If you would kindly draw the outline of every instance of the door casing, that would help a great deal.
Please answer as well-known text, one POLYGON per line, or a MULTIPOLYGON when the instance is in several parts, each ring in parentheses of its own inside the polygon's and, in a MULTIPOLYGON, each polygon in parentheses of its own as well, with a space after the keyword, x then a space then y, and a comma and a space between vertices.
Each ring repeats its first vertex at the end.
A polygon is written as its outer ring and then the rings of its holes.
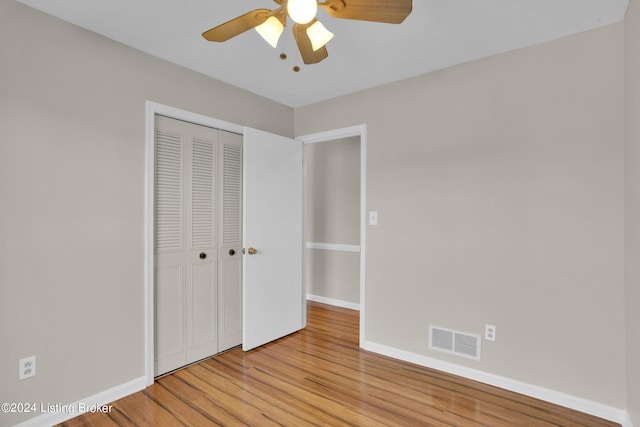
POLYGON ((296 139, 301 141, 305 144, 318 143, 356 136, 360 136, 360 240, 360 315, 359 344, 363 349, 366 341, 365 334, 365 313, 366 255, 366 231, 367 223, 366 200, 366 152, 367 126, 363 124, 350 127, 341 128, 323 132, 296 137, 296 139))
POLYGON ((155 114, 239 134, 244 134, 244 127, 239 125, 153 102, 147 101, 145 107, 145 198, 145 265, 144 272, 145 288, 144 292, 145 298, 145 377, 147 386, 154 383, 154 330, 155 326, 154 315, 154 226, 153 222, 154 214, 154 175, 155 143, 154 139, 155 119, 155 114))

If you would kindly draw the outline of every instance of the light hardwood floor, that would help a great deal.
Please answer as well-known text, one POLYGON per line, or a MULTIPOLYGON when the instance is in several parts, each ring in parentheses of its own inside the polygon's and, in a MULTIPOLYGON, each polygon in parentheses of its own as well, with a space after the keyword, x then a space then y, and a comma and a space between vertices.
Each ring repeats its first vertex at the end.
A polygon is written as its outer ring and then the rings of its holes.
POLYGON ((61 426, 244 426, 456 426, 613 426, 617 424, 493 387, 364 351, 358 348, 358 312, 310 302, 308 306, 308 325, 306 329, 246 353, 237 348, 159 379, 147 389, 114 402, 112 412, 80 415, 61 426))

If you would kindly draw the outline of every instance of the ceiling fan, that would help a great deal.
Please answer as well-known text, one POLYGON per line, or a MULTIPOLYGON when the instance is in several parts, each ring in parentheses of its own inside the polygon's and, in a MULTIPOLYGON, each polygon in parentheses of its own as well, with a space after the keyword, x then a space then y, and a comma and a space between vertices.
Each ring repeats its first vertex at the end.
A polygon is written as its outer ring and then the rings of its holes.
POLYGON ((256 9, 206 31, 201 35, 208 41, 222 42, 255 28, 261 36, 275 48, 286 23, 288 15, 294 22, 293 33, 304 63, 309 64, 319 63, 329 55, 325 46, 333 36, 316 18, 318 7, 322 7, 331 17, 356 20, 400 24, 412 11, 412 0, 326 0, 322 1, 310 0, 273 0, 280 6, 274 10, 264 9, 256 9))

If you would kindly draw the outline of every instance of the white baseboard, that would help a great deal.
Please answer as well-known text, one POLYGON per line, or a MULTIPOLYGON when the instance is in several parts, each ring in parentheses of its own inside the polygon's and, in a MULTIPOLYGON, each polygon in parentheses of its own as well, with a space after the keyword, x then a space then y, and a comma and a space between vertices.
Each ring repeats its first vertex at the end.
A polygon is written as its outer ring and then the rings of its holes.
POLYGON ((423 355, 409 352, 369 341, 365 341, 363 346, 365 350, 456 375, 518 393, 582 412, 619 423, 624 427, 633 427, 627 411, 575 396, 533 385, 527 383, 469 368, 423 355))
POLYGON ((82 413, 100 408, 117 400, 146 388, 146 377, 144 376, 128 382, 98 393, 84 399, 68 404, 49 405, 48 411, 36 417, 20 423, 15 427, 47 427, 64 422, 81 414, 82 413))
POLYGON ((325 297, 309 294, 307 294, 307 300, 313 301, 326 304, 344 308, 355 310, 360 310, 360 304, 325 297))
POLYGON ((629 414, 628 411, 625 411, 625 418, 623 422, 621 422, 621 425, 624 427, 633 427, 633 424, 629 414))

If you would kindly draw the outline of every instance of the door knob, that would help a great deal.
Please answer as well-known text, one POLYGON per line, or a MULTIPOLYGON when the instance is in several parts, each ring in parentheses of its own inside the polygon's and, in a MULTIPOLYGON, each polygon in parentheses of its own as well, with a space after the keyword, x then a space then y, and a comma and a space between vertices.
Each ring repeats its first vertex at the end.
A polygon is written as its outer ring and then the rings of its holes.
POLYGON ((231 256, 235 255, 235 251, 234 249, 230 249, 229 252, 228 252, 230 256, 231 256))
POLYGON ((206 259, 207 255, 205 252, 201 252, 199 255, 199 258, 202 259, 206 259))
POLYGON ((253 248, 254 247, 249 247, 248 249, 248 253, 249 255, 253 255, 257 254, 257 249, 253 248))

